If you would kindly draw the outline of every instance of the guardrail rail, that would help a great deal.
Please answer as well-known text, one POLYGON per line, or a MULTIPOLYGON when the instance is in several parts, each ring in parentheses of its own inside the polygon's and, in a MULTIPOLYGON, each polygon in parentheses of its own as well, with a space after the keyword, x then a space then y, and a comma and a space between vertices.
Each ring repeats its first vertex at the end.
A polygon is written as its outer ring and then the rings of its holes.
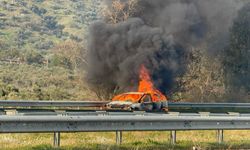
POLYGON ((20 101, 0 100, 0 107, 2 107, 0 114, 0 133, 25 133, 48 132, 54 132, 54 146, 60 146, 60 132, 97 132, 101 131, 116 132, 116 140, 117 144, 122 143, 122 131, 170 131, 171 143, 176 143, 176 132, 180 130, 218 130, 217 138, 219 143, 223 142, 223 130, 237 130, 250 129, 250 103, 207 103, 203 104, 195 103, 169 103, 169 108, 170 112, 166 113, 160 112, 146 112, 142 111, 126 112, 111 112, 103 110, 83 110, 73 109, 75 110, 60 109, 54 110, 54 107, 103 107, 108 102, 76 101, 26 101, 24 100, 20 101), (205 111, 197 112, 201 110, 215 110, 220 109, 224 108, 222 112, 216 113, 205 111), (31 107, 45 107, 45 109, 34 109, 31 107), (245 109, 241 112, 237 112, 238 109, 245 109), (29 107, 24 109, 19 107, 29 107), (48 111, 47 107, 52 107, 48 111))

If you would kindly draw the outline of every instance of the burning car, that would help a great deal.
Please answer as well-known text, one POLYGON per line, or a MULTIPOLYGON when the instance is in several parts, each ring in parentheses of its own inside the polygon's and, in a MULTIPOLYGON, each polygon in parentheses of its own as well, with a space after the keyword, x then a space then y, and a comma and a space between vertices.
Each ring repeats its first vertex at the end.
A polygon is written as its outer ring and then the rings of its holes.
POLYGON ((166 111, 167 109, 167 100, 165 99, 154 100, 153 97, 160 97, 157 94, 153 95, 150 93, 138 92, 130 92, 126 93, 120 94, 114 97, 113 98, 111 102, 107 104, 107 109, 113 109, 132 110, 141 110, 150 111, 155 110, 157 111, 162 110, 166 111))
POLYGON ((140 70, 140 74, 139 78, 140 78, 138 89, 138 91, 134 92, 123 93, 115 96, 113 97, 111 102, 106 105, 107 110, 108 109, 112 109, 133 110, 140 110, 151 111, 155 110, 157 111, 162 110, 167 111, 168 109, 168 105, 166 96, 165 96, 158 90, 153 86, 153 82, 152 82, 148 71, 144 65, 142 65, 140 70))

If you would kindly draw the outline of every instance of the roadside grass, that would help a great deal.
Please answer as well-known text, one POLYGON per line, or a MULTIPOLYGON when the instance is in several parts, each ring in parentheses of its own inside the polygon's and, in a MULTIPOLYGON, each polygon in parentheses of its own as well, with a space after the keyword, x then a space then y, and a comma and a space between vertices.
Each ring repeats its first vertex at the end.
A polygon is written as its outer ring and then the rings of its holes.
POLYGON ((88 150, 92 149, 111 150, 119 149, 120 150, 152 150, 175 149, 183 149, 183 150, 196 148, 197 150, 210 149, 223 149, 227 150, 232 149, 250 149, 250 131, 245 130, 239 131, 224 131, 224 144, 218 144, 216 140, 216 131, 213 130, 209 131, 177 131, 177 145, 170 145, 169 135, 169 131, 143 132, 123 132, 122 143, 121 145, 115 145, 115 132, 97 132, 61 133, 61 148, 55 148, 52 146, 53 140, 53 133, 30 133, 8 134, 0 134, 0 149, 12 150, 17 149, 26 150, 48 150, 52 149, 67 150, 77 150, 84 149, 88 150))

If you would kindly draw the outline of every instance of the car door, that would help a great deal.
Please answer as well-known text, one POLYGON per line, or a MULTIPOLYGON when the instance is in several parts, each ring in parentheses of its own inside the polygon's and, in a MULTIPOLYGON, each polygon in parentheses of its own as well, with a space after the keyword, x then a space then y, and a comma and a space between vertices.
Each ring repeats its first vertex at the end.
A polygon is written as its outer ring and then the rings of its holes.
POLYGON ((141 102, 141 109, 147 111, 152 111, 153 107, 153 105, 151 97, 149 94, 146 94, 142 97, 141 102))

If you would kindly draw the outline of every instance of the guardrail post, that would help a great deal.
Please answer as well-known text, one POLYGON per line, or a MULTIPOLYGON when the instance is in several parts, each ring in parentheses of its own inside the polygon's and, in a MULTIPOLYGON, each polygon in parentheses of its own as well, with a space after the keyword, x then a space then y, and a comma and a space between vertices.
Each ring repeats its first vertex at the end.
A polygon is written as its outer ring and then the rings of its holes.
POLYGON ((54 141, 53 146, 56 147, 60 147, 60 132, 54 132, 54 140, 53 138, 54 141))
POLYGON ((170 131, 170 140, 171 144, 174 144, 172 145, 176 144, 176 131, 174 130, 172 131, 170 131))
POLYGON ((224 135, 223 131, 224 132, 223 130, 217 130, 217 140, 219 144, 223 143, 224 135))
POLYGON ((116 144, 119 145, 122 143, 122 131, 116 131, 116 144))

